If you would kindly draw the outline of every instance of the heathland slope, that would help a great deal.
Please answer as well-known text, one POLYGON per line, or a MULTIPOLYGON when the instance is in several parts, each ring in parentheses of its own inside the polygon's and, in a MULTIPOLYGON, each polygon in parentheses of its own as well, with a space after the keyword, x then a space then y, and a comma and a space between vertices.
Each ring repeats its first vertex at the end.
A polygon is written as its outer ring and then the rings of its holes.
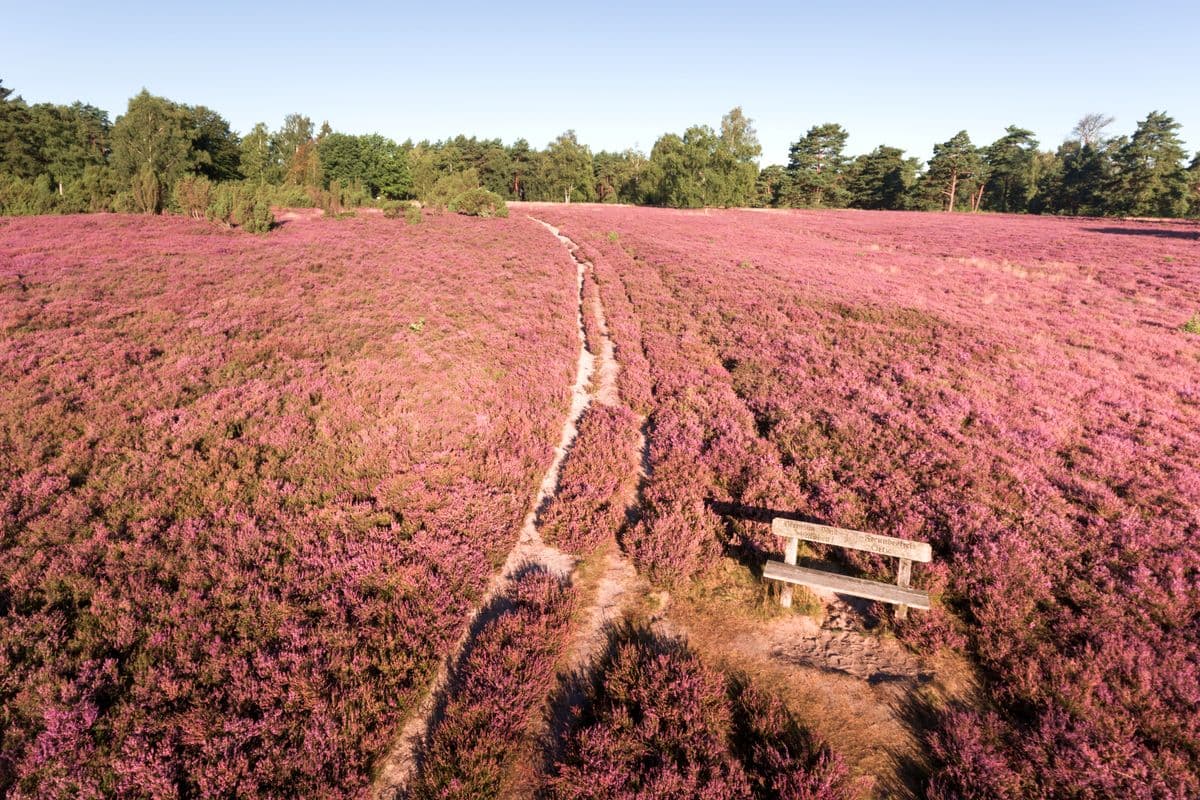
POLYGON ((3 713, 0 788, 11 796, 349 796, 359 793, 497 565, 515 541, 534 489, 550 459, 567 406, 577 349, 575 269, 554 240, 526 222, 433 216, 417 227, 382 218, 293 221, 264 239, 178 218, 93 216, 0 220, 0 697, 3 713))
MULTIPOLYGON (((1194 797, 1200 788, 1200 334, 1200 229, 1196 225, 902 213, 682 211, 597 206, 520 205, 506 221, 427 213, 416 226, 377 215, 338 220, 294 213, 265 238, 179 218, 98 215, 0 221, 0 791, 14 797, 362 797, 405 729, 420 729, 419 760, 377 776, 376 792, 428 796, 852 798, 868 775, 884 797, 1194 797), (764 522, 780 513, 932 543, 936 561, 914 573, 936 607, 895 625, 884 608, 805 599, 816 620, 780 613, 754 572, 780 549, 764 522), (948 691, 942 664, 965 665, 967 691, 948 691), (560 227, 560 240, 526 214, 560 227)), ((849 571, 890 580, 891 563, 817 550, 849 571)))
MULTIPOLYGON (((1026 218, 865 213, 678 212, 557 206, 538 210, 592 250, 606 297, 624 298, 638 324, 616 334, 617 351, 646 354, 652 469, 646 496, 657 499, 627 545, 647 570, 673 581, 703 572, 712 558, 711 535, 754 564, 778 547, 760 522, 730 517, 739 510, 785 510, 838 525, 933 542, 937 563, 918 582, 940 596, 942 609, 899 626, 900 637, 921 651, 945 644, 968 651, 983 672, 982 704, 941 710, 929 739, 939 770, 930 789, 938 796, 1194 796, 1200 792, 1200 539, 1200 338, 1186 324, 1200 308, 1200 229, 1193 225, 1026 218)), ((885 578, 889 567, 881 559, 857 558, 854 566, 885 578)))

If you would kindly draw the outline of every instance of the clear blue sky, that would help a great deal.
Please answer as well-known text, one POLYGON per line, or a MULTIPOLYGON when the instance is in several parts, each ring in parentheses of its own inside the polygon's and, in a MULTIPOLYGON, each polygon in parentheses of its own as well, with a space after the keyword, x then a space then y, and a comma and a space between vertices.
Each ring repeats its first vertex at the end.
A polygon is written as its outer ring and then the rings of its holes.
POLYGON ((833 120, 849 129, 851 154, 888 142, 925 158, 933 145, 965 127, 977 144, 992 141, 1012 122, 1034 129, 1044 146, 1056 146, 1084 112, 1101 111, 1117 117, 1111 133, 1128 133, 1150 110, 1166 110, 1184 125, 1183 136, 1193 150, 1200 147, 1200 1, 1114 2, 919 3, 721 3, 638 4, 619 1, 587 8, 564 3, 338 2, 56 2, 5 2, 0 8, 0 78, 31 102, 86 100, 118 116, 138 89, 217 109, 242 133, 260 119, 274 128, 293 110, 351 133, 379 132, 397 139, 443 138, 460 132, 511 140, 523 136, 539 147, 569 127, 595 149, 650 148, 658 136, 699 122, 716 126, 723 113, 739 103, 755 121, 767 163, 784 162, 788 145, 812 125, 833 120))

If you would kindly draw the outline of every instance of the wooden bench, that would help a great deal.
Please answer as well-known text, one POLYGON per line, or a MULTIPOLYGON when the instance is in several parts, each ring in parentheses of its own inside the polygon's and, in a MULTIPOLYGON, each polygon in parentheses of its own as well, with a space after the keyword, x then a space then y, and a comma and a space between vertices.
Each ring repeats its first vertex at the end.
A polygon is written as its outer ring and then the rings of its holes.
POLYGON ((802 585, 894 604, 898 606, 896 612, 897 619, 905 619, 909 606, 924 609, 931 608, 928 592, 910 588, 912 561, 927 563, 933 559, 930 544, 777 517, 772 520, 772 533, 786 540, 784 562, 768 561, 763 572, 764 579, 777 580, 786 583, 780 595, 780 606, 791 607, 793 598, 791 584, 802 585), (852 577, 826 571, 796 566, 800 540, 851 548, 899 558, 896 585, 852 577))

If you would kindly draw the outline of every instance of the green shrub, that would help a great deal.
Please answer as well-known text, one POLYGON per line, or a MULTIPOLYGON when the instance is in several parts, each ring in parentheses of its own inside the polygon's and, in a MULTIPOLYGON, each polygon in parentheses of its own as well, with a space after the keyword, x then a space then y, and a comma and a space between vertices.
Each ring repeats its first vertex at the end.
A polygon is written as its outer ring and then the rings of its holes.
POLYGON ((241 226, 243 230, 253 233, 268 233, 275 223, 270 204, 265 200, 261 199, 256 201, 248 216, 243 221, 241 226))
POLYGON ((1182 330, 1188 333, 1200 335, 1200 312, 1197 312, 1182 326, 1182 330))
POLYGON ((49 176, 44 175, 34 180, 25 180, 14 176, 0 177, 0 215, 37 215, 54 213, 56 209, 56 195, 52 187, 49 176))
POLYGON ((112 201, 112 210, 118 213, 134 213, 138 210, 135 206, 132 192, 126 189, 117 192, 112 201))
POLYGON ((421 222, 421 214, 419 206, 412 202, 408 201, 384 200, 377 205, 382 211, 385 217, 391 219, 397 219, 402 217, 410 224, 417 224, 421 222))
POLYGON ((327 217, 342 218, 346 210, 369 205, 372 201, 370 193, 359 180, 345 185, 336 179, 331 181, 327 190, 312 186, 306 188, 311 206, 321 208, 327 217))
POLYGON ((340 200, 342 205, 347 208, 357 208, 370 206, 374 199, 370 191, 364 183, 357 179, 341 187, 341 193, 340 200))
POLYGON ((234 194, 230 184, 222 183, 213 188, 207 215, 210 220, 222 222, 229 224, 234 214, 234 194))
POLYGON ((454 199, 468 191, 479 187, 478 173, 473 169, 469 169, 462 172, 441 176, 433 185, 426 197, 421 198, 427 205, 439 209, 447 209, 454 199))
POLYGON ((263 233, 269 231, 274 224, 274 219, 271 209, 270 192, 248 183, 225 182, 213 185, 207 217, 211 220, 238 227, 248 232, 263 233))
POLYGON ((486 218, 491 217, 508 217, 508 210, 504 200, 497 194, 481 187, 476 187, 458 195, 449 204, 449 210, 461 214, 486 218))
POLYGON ((314 186, 306 187, 313 206, 321 209, 325 216, 332 217, 340 213, 342 209, 340 201, 340 184, 333 180, 331 189, 323 189, 314 186))
POLYGON ((132 192, 126 191, 120 204, 117 196, 121 187, 107 166, 88 165, 79 178, 66 181, 60 187, 56 186, 49 175, 44 174, 32 179, 0 174, 0 215, 39 215, 57 213, 80 213, 116 210, 131 211, 142 210, 135 206, 132 192))
POLYGON ((113 209, 115 197, 119 190, 119 183, 111 169, 105 165, 87 165, 79 178, 65 182, 63 194, 59 199, 59 209, 65 213, 87 213, 108 211, 113 209))
POLYGON ((186 175, 180 178, 176 183, 173 189, 173 199, 175 207, 182 214, 197 219, 205 219, 213 200, 213 188, 211 182, 203 176, 186 175))
POLYGON ((285 183, 277 186, 264 186, 263 188, 270 192, 270 201, 272 205, 284 208, 311 208, 316 206, 306 188, 293 183, 285 183))
POLYGON ((143 167, 132 180, 131 191, 131 196, 134 209, 140 213, 154 214, 159 213, 163 206, 163 188, 157 175, 150 167, 143 167))

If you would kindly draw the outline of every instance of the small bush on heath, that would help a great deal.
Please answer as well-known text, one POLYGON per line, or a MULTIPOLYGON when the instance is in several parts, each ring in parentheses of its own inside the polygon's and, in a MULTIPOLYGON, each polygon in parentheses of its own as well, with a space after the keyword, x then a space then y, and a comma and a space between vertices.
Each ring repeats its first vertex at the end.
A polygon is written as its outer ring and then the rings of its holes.
POLYGON ((209 207, 212 203, 213 185, 206 177, 189 175, 181 178, 177 181, 173 189, 173 200, 178 211, 195 219, 204 219, 208 214, 209 207))
POLYGON ((468 169, 461 172, 445 175, 439 178, 430 189, 427 196, 421 196, 422 201, 433 208, 446 209, 456 197, 479 186, 479 180, 477 171, 473 169, 468 169))
POLYGON ((210 194, 211 198, 207 215, 210 220, 221 222, 254 233, 264 233, 269 231, 275 223, 267 193, 250 184, 229 182, 212 185, 210 194))
POLYGON ((497 194, 481 187, 476 187, 457 196, 449 203, 449 210, 461 214, 486 218, 493 217, 508 217, 508 209, 503 199, 497 194))

